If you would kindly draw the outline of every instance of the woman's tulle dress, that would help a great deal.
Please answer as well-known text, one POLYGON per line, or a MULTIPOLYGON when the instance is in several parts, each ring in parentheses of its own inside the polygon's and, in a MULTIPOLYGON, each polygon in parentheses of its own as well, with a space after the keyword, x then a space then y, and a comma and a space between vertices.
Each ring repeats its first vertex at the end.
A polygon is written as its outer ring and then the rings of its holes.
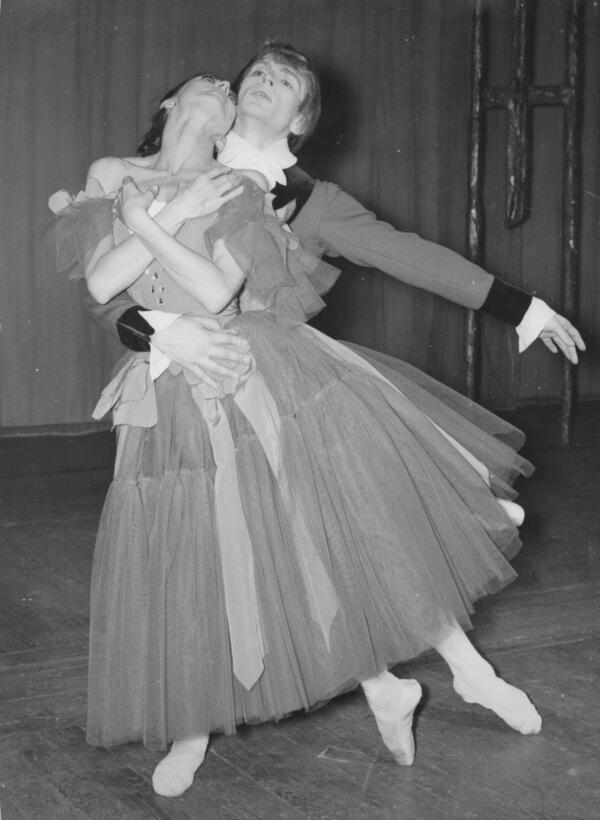
MULTIPOLYGON (((338 272, 303 251, 264 209, 264 195, 249 181, 243 194, 223 207, 216 218, 189 221, 179 234, 180 240, 206 254, 220 238, 247 276, 244 292, 219 318, 250 341, 255 365, 239 386, 225 383, 216 395, 172 364, 153 380, 148 352, 129 356, 103 394, 95 416, 112 410, 118 438, 116 467, 100 521, 92 574, 88 741, 101 747, 140 739, 151 749, 162 749, 174 738, 213 732, 233 733, 239 723, 271 720, 318 704, 438 642, 455 622, 468 628, 474 601, 511 581, 516 576, 508 561, 520 547, 517 531, 496 499, 514 497, 510 484, 532 467, 516 453, 524 437, 510 425, 405 363, 379 353, 332 340, 305 324, 323 305, 319 295, 332 284, 338 272)), ((128 232, 110 211, 111 200, 94 184, 56 219, 63 256, 84 259, 107 233, 117 243, 128 232)), ((208 315, 205 309, 179 288, 155 262, 130 290, 145 308, 208 315)))

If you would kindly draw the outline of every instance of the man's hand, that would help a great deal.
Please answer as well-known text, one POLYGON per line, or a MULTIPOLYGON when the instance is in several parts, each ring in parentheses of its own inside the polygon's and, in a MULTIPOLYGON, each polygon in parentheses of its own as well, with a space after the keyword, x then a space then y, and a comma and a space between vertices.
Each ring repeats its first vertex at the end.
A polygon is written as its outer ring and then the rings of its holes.
POLYGON ((191 372, 209 386, 215 388, 226 378, 236 375, 236 366, 238 376, 245 374, 252 364, 249 343, 234 330, 224 330, 216 319, 197 317, 180 317, 166 328, 153 334, 152 343, 170 359, 191 372))
POLYGON ((574 364, 578 363, 577 349, 584 352, 586 348, 581 336, 575 327, 564 317, 556 313, 546 324, 540 334, 539 337, 549 350, 555 353, 560 349, 568 360, 574 364))

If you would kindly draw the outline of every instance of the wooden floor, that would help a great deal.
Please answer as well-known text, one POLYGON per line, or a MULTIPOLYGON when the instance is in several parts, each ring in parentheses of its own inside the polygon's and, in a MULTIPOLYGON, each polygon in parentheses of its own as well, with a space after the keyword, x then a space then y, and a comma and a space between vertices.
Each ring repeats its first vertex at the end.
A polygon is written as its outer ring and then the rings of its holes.
POLYGON ((3 475, 0 538, 0 801, 2 820, 25 818, 403 818, 410 820, 445 818, 600 818, 600 641, 600 406, 585 406, 572 448, 544 446, 556 439, 553 427, 538 411, 520 415, 521 424, 532 433, 528 455, 539 469, 521 488, 529 519, 523 530, 524 548, 515 563, 521 579, 479 605, 473 639, 504 676, 526 689, 545 718, 542 735, 522 738, 481 708, 466 705, 453 694, 448 670, 431 654, 396 670, 423 682, 426 695, 416 723, 417 757, 412 769, 398 768, 382 745, 363 697, 356 691, 309 715, 297 715, 279 724, 246 728, 236 737, 215 737, 194 786, 179 800, 160 799, 151 792, 150 775, 159 757, 136 744, 109 751, 87 747, 84 737, 89 572, 96 524, 110 474, 111 446, 109 433, 78 437, 14 438, 0 440, 3 475))

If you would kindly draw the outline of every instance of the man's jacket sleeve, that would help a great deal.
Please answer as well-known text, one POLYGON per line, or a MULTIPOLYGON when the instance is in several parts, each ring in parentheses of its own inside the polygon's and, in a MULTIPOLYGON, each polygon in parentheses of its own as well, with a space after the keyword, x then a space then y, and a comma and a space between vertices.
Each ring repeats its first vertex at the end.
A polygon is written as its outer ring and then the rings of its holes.
POLYGON ((481 309, 516 326, 520 323, 531 303, 531 295, 494 277, 450 249, 422 239, 417 234, 398 231, 389 224, 379 220, 356 200, 331 182, 321 182, 316 184, 312 195, 294 224, 294 228, 301 236, 304 231, 317 233, 320 246, 328 255, 340 255, 357 264, 376 268, 403 282, 432 292, 468 308, 481 309))
POLYGON ((150 337, 154 331, 151 325, 138 312, 143 309, 124 291, 105 304, 101 304, 95 301, 88 291, 84 281, 82 279, 82 301, 88 313, 96 324, 111 335, 119 339, 123 345, 136 352, 150 350, 150 337))

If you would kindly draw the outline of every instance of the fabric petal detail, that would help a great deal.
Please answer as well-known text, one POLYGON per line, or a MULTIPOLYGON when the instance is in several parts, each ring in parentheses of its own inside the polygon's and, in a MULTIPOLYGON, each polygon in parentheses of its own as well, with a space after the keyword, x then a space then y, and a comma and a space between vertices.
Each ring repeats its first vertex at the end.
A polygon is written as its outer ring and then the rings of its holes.
POLYGON ((97 180, 90 178, 85 189, 73 197, 63 190, 57 192, 49 198, 48 205, 55 215, 50 222, 48 230, 54 233, 57 255, 57 272, 69 271, 69 279, 85 278, 85 269, 90 259, 100 242, 113 237, 113 226, 114 216, 113 209, 114 197, 107 194, 97 180))
POLYGON ((215 412, 212 402, 208 402, 206 408, 209 433, 216 467, 215 480, 215 505, 220 547, 226 610, 235 678, 249 691, 261 676, 264 668, 263 659, 265 651, 254 572, 252 545, 244 514, 237 474, 235 446, 227 417, 224 412, 215 412))
POLYGON ((280 462, 280 436, 281 422, 276 404, 261 376, 257 374, 248 380, 236 395, 234 400, 252 426, 268 459, 284 503, 290 522, 312 620, 321 628, 328 650, 330 646, 330 634, 333 621, 339 609, 339 600, 328 573, 319 556, 318 550, 312 539, 301 508, 296 503, 284 467, 280 462))
POLYGON ((223 239, 227 248, 247 278, 243 299, 257 301, 261 308, 272 311, 279 320, 295 323, 302 323, 319 313, 325 305, 321 297, 333 286, 340 273, 337 269, 304 250, 293 233, 282 231, 274 214, 264 212, 264 194, 250 179, 244 182, 245 191, 236 200, 236 205, 227 202, 219 211, 219 220, 206 231, 207 248, 212 252, 218 240, 223 239))
POLYGON ((139 354, 127 360, 108 385, 104 389, 92 415, 94 419, 100 419, 111 410, 113 411, 113 426, 123 425, 123 424, 140 427, 153 427, 157 422, 157 406, 154 385, 150 373, 148 354, 139 354))

